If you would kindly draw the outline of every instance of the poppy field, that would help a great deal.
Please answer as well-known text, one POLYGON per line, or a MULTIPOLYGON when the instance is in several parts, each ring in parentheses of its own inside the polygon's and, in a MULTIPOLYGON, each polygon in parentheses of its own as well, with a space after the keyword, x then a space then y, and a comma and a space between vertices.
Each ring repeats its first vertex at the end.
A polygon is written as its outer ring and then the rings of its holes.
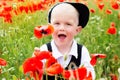
MULTIPOLYGON (((79 2, 83 3, 89 7, 90 12, 90 16, 89 21, 87 25, 75 38, 78 42, 79 43, 85 45, 88 49, 90 53, 91 57, 91 61, 90 63, 94 66, 96 75, 96 79, 94 80, 120 80, 120 0, 0 0, 0 80, 41 80, 41 77, 43 73, 41 67, 43 65, 41 61, 39 62, 36 61, 36 57, 40 59, 38 60, 47 59, 47 64, 48 62, 46 72, 51 75, 56 75, 54 74, 62 73, 63 77, 68 79, 68 77, 71 77, 69 71, 65 71, 56 61, 50 54, 49 52, 34 52, 34 47, 39 47, 45 43, 49 42, 51 39, 51 35, 54 30, 50 24, 49 26, 47 20, 47 16, 49 8, 56 3, 59 2, 69 1, 74 2, 79 2), (37 34, 40 33, 36 31, 34 31, 42 27, 43 27, 42 31, 41 32, 40 30, 41 34, 37 34), (30 66, 32 71, 33 73, 31 78, 31 74, 26 74, 30 69, 30 66), (37 64, 39 74, 36 74, 34 67, 36 67, 37 64), (59 72, 51 72, 51 70, 49 69, 57 70, 57 68, 59 68, 59 72), (27 64, 32 64, 28 62, 32 61, 35 66, 30 65, 29 67, 28 66, 27 64), (51 67, 50 67, 51 61, 55 63, 53 67, 51 67), (47 24, 48 25, 48 29, 44 29, 44 28, 47 24), (33 57, 32 58, 33 53, 37 56, 33 57), (57 65, 59 67, 55 68, 53 68, 57 65), (43 55, 47 55, 44 58, 43 55)), ((84 72, 84 75, 83 75, 85 80, 91 80, 91 75, 89 74, 90 75, 86 77, 86 68, 82 67, 80 68, 79 69, 79 73, 84 72)), ((76 71, 73 71, 74 75, 78 75, 75 72, 76 71)), ((80 76, 80 78, 76 80, 82 80, 80 76)))

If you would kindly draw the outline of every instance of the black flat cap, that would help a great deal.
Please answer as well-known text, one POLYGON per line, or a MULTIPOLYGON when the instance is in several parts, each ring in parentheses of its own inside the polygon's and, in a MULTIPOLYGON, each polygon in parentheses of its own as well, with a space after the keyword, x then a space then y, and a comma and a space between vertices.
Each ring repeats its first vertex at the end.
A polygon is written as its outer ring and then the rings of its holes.
POLYGON ((89 10, 87 6, 81 3, 67 2, 61 2, 63 3, 58 3, 51 8, 48 14, 48 22, 51 23, 51 14, 54 8, 58 5, 64 3, 70 4, 71 5, 78 11, 79 15, 79 22, 78 26, 82 26, 82 28, 84 28, 88 22, 89 18, 89 10))

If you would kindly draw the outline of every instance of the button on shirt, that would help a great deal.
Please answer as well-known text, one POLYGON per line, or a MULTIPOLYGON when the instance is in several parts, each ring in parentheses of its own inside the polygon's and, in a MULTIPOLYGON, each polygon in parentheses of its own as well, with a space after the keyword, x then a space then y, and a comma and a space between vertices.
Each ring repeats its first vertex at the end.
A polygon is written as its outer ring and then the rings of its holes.
MULTIPOLYGON (((70 52, 69 51, 68 55, 63 55, 62 52, 61 54, 57 48, 55 42, 54 44, 54 40, 51 41, 52 52, 53 58, 54 56, 56 60, 57 58, 57 60, 61 65, 61 66, 65 68, 65 66, 66 68, 69 63, 71 59, 72 55, 76 57, 74 58, 78 58, 77 47, 77 43, 74 39, 73 42, 70 52), (65 58, 66 56, 66 60, 65 58)), ((84 65, 87 69, 87 70, 92 72, 92 74, 93 80, 95 79, 95 72, 93 67, 90 63, 90 56, 88 51, 86 47, 84 46, 82 46, 82 48, 81 52, 82 50, 81 55, 81 65, 84 65)), ((48 51, 46 44, 45 44, 41 46, 40 49, 42 51, 47 50, 48 51)))

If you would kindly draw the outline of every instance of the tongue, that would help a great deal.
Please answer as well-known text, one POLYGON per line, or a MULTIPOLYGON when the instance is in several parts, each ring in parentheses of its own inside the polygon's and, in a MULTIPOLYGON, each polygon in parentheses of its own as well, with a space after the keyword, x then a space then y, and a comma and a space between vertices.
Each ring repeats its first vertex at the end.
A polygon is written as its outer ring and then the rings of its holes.
POLYGON ((65 36, 60 36, 59 38, 61 39, 65 39, 65 36))
POLYGON ((66 36, 64 35, 59 35, 58 37, 62 40, 66 38, 66 36))

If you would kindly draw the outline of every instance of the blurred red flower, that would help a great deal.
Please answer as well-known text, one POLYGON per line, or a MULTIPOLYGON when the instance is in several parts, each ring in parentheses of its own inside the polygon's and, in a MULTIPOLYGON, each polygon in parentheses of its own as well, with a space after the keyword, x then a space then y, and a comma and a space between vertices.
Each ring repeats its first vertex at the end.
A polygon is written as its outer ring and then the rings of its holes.
POLYGON ((25 74, 29 72, 31 74, 32 74, 35 79, 36 80, 38 79, 36 78, 42 79, 42 76, 44 71, 44 69, 46 73, 47 72, 48 75, 53 75, 62 73, 63 69, 61 65, 58 63, 57 64, 57 60, 51 55, 51 52, 47 51, 42 51, 36 50, 35 52, 34 50, 34 55, 36 56, 29 58, 28 58, 24 61, 23 65, 23 69, 24 73, 25 74), (45 69, 43 67, 43 63, 42 60, 43 60, 46 59, 45 65, 45 69))
POLYGON ((51 52, 47 51, 38 51, 33 53, 35 54, 35 55, 38 60, 41 60, 46 59, 46 64, 45 62, 46 66, 45 66, 47 74, 53 76, 53 75, 62 73, 63 69, 61 65, 58 63, 57 64, 57 60, 52 56, 51 52))
POLYGON ((4 9, 4 11, 9 12, 13 10, 12 6, 5 6, 4 9))
POLYGON ((47 68, 46 69, 47 74, 53 76, 56 74, 60 74, 64 71, 63 70, 62 66, 58 63, 55 63, 53 64, 47 68))
POLYGON ((91 8, 90 11, 91 13, 95 13, 95 9, 91 8))
POLYGON ((111 26, 115 27, 115 23, 113 22, 111 22, 110 25, 111 26))
POLYGON ((69 79, 71 75, 70 70, 63 70, 62 75, 65 79, 69 79))
POLYGON ((7 4, 4 0, 2 3, 3 6, 6 6, 7 4))
POLYGON ((35 37, 39 38, 38 39, 43 37, 43 36, 52 34, 54 30, 53 26, 51 25, 47 25, 49 26, 38 26, 34 28, 34 33, 35 37))
POLYGON ((79 80, 82 80, 86 77, 87 73, 87 69, 84 67, 80 67, 80 68, 73 70, 73 73, 75 78, 79 77, 79 80), (77 75, 78 75, 78 76, 77 77, 77 75))
POLYGON ((52 52, 46 51, 35 51, 34 54, 38 60, 48 59, 52 56, 51 53, 52 52))
POLYGON ((108 34, 116 34, 117 30, 115 26, 115 23, 113 22, 111 22, 110 26, 107 31, 108 34))
POLYGON ((33 10, 36 11, 38 10, 38 5, 34 3, 32 3, 33 10))
POLYGON ((112 10, 108 9, 106 9, 106 14, 112 14, 112 10))
POLYGON ((98 7, 101 11, 104 7, 104 3, 98 3, 98 7))
POLYGON ((77 80, 92 80, 92 76, 91 72, 88 72, 88 75, 87 73, 87 69, 83 66, 80 67, 74 70, 63 70, 63 73, 62 74, 65 79, 69 80, 71 78, 71 75, 73 75, 72 78, 76 79, 77 80))
POLYGON ((117 1, 115 1, 111 3, 112 8, 116 10, 120 9, 119 8, 119 3, 118 5, 117 1))
POLYGON ((89 72, 87 78, 86 76, 85 80, 92 80, 92 74, 93 73, 89 72))
POLYGON ((90 62, 92 66, 93 64, 93 66, 97 63, 97 59, 100 58, 106 58, 106 54, 91 54, 91 58, 92 57, 90 62))
POLYGON ((0 59, 0 66, 6 66, 7 62, 7 61, 1 58, 0 59))
POLYGON ((52 56, 46 60, 46 68, 50 67, 52 64, 57 63, 57 60, 52 56))
POLYGON ((24 12, 28 13, 29 9, 28 6, 20 6, 19 9, 21 13, 24 12))
POLYGON ((73 75, 73 78, 80 80, 84 80, 82 79, 88 80, 92 80, 92 76, 90 71, 88 75, 87 74, 87 69, 83 66, 73 70, 65 70, 57 61, 51 54, 51 52, 47 51, 41 51, 37 49, 38 50, 34 51, 34 55, 36 56, 27 59, 24 61, 23 66, 24 74, 28 73, 29 71, 30 75, 31 78, 31 74, 35 79, 35 80, 39 79, 41 80, 42 78, 42 76, 44 71, 45 69, 45 71, 49 76, 53 76, 57 74, 62 74, 63 78, 68 79, 69 79, 71 75, 71 71, 73 75), (45 65, 43 69, 43 62, 45 62, 41 60, 46 59, 45 63, 44 63, 45 65))
POLYGON ((88 80, 92 80, 92 76, 90 71, 89 75, 87 75, 87 69, 83 66, 78 68, 74 70, 73 69, 73 74, 75 78, 75 79, 80 80, 85 80, 83 79, 88 80))

